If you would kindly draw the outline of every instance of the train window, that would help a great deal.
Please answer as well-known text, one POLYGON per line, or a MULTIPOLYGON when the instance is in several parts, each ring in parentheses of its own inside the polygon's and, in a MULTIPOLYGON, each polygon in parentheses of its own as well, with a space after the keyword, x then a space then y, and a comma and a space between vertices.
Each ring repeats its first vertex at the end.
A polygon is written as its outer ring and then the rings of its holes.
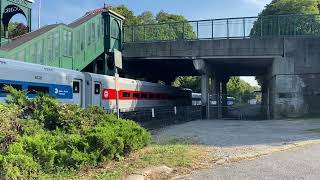
POLYGON ((160 99, 161 97, 161 95, 159 94, 157 94, 155 95, 156 99, 160 99))
POLYGON ((147 99, 148 98, 148 94, 144 93, 142 93, 141 96, 141 98, 147 99))
POLYGON ((10 86, 19 91, 22 91, 22 85, 12 84, 8 84, 0 83, 0 93, 10 93, 2 88, 6 87, 4 86, 10 86))
POLYGON ((133 97, 135 98, 139 98, 140 96, 140 94, 138 93, 133 93, 133 97))
POLYGON ((129 98, 130 97, 130 93, 128 92, 123 92, 122 95, 124 98, 129 98))
POLYGON ((32 94, 45 93, 49 93, 49 87, 41 86, 28 86, 28 94, 32 94))
POLYGON ((76 81, 74 81, 73 84, 73 93, 80 93, 80 83, 76 81))
POLYGON ((155 95, 153 94, 149 94, 149 99, 154 99, 155 95))
POLYGON ((100 84, 95 84, 95 94, 100 94, 100 84))

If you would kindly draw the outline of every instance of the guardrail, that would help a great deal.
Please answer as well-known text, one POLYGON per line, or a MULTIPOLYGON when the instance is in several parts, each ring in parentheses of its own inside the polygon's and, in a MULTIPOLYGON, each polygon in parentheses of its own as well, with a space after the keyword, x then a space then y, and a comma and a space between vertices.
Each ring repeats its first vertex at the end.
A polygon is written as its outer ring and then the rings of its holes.
POLYGON ((251 38, 264 37, 305 36, 320 36, 320 15, 316 14, 311 15, 279 15, 255 17, 228 18, 222 19, 217 19, 193 21, 173 22, 154 24, 149 24, 126 26, 124 28, 124 43, 137 42, 159 41, 182 40, 213 39, 251 38))

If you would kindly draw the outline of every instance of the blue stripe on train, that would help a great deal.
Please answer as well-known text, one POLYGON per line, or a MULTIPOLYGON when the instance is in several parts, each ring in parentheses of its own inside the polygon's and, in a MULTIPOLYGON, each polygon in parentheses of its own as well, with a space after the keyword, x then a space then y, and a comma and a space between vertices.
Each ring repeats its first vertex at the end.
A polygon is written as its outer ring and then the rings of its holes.
MULTIPOLYGON (((54 97, 58 99, 73 99, 73 88, 69 85, 60 85, 56 84, 38 83, 21 81, 3 80, 0 79, 0 83, 8 84, 12 84, 21 85, 23 90, 27 92, 28 90, 28 86, 37 86, 48 87, 49 89, 49 95, 54 97)), ((6 97, 7 94, 5 93, 0 93, 0 97, 6 97)), ((29 95, 27 96, 31 98, 35 96, 36 95, 29 95)))

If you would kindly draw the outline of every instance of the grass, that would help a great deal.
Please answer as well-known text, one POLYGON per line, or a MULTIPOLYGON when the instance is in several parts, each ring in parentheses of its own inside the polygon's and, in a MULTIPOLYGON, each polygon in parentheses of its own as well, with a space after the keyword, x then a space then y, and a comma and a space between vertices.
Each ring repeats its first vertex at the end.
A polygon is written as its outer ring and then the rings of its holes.
MULTIPOLYGON (((88 167, 76 172, 72 172, 50 176, 48 175, 43 176, 41 179, 81 179, 85 180, 90 179, 95 179, 122 180, 127 175, 137 172, 141 172, 143 169, 155 167, 166 166, 174 169, 174 174, 170 175, 182 175, 190 173, 193 170, 201 169, 209 167, 212 163, 216 161, 215 157, 213 157, 213 149, 211 148, 200 145, 197 139, 193 137, 189 137, 187 138, 172 138, 157 144, 154 143, 143 149, 138 151, 123 159, 118 161, 107 162, 96 167, 88 167)), ((167 179, 171 177, 159 177, 155 179, 167 179)))
MULTIPOLYGON (((193 144, 197 144, 194 138, 174 138, 169 140, 165 143, 159 144, 153 144, 147 147, 132 154, 128 157, 120 161, 114 161, 106 163, 98 167, 84 169, 76 174, 69 176, 60 177, 57 179, 104 179, 113 180, 124 179, 125 176, 131 174, 135 172, 141 172, 141 170, 152 167, 166 166, 174 169, 174 175, 181 175, 190 173, 193 170, 209 167, 209 163, 210 164, 215 161, 215 159, 212 154, 213 149, 204 146, 198 145, 193 144)), ((166 179, 170 177, 161 177, 158 179, 166 179)))

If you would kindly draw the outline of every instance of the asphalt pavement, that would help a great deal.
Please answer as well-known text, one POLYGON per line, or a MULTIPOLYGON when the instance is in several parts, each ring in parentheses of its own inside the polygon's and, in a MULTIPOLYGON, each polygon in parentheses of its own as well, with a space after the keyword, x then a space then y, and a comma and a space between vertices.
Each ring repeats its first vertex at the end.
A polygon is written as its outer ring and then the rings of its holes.
POLYGON ((272 180, 316 180, 320 179, 320 145, 311 145, 306 147, 294 149, 289 151, 276 153, 271 155, 264 156, 254 160, 248 160, 221 166, 219 167, 215 167, 209 170, 199 171, 187 177, 180 179, 205 180, 272 180))

